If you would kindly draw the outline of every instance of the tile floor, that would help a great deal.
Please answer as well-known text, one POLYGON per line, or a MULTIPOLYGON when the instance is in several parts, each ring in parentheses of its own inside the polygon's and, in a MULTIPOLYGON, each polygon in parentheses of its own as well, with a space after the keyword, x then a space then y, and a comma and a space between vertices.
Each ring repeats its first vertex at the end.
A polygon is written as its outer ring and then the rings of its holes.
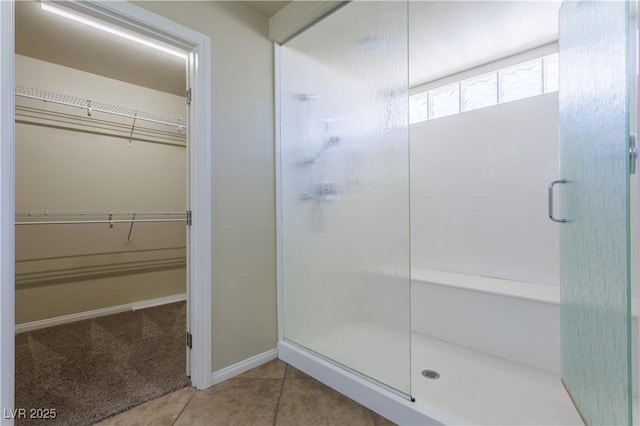
POLYGON ((202 425, 314 425, 385 426, 395 424, 285 363, 277 359, 203 391, 197 391, 190 387, 179 390, 98 423, 99 426, 132 425, 187 425, 191 426, 202 425))

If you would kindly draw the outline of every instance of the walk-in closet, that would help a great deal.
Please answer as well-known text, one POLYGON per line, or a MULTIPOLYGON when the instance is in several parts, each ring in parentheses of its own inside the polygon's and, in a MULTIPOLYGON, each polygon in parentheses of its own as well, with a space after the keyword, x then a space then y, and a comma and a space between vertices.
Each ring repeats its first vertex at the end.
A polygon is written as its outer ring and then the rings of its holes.
POLYGON ((144 46, 44 9, 39 1, 16 2, 15 115, 15 170, 16 216, 15 237, 16 407, 45 409, 56 408, 55 419, 17 419, 17 424, 77 425, 90 424, 189 384, 185 339, 186 327, 188 196, 186 58, 144 46))

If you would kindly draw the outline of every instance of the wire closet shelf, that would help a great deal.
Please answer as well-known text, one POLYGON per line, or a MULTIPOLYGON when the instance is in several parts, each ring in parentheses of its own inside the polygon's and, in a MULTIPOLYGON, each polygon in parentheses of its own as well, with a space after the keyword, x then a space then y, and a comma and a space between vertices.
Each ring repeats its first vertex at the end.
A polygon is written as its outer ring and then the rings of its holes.
POLYGON ((86 110, 89 117, 94 112, 98 112, 151 122, 175 127, 177 132, 181 132, 187 128, 185 119, 156 113, 146 112, 93 100, 60 93, 44 89, 16 86, 15 89, 15 95, 21 97, 59 104, 86 110))
POLYGON ((16 212, 16 218, 15 225, 57 225, 80 224, 107 224, 111 225, 121 223, 143 223, 166 222, 188 222, 189 218, 188 212, 127 212, 123 213, 107 212, 94 213, 78 211, 76 212, 58 212, 42 211, 40 212, 16 212))
POLYGON ((190 211, 182 212, 136 212, 116 213, 112 212, 104 213, 86 213, 81 211, 75 212, 52 212, 48 211, 34 212, 16 212, 16 218, 15 225, 73 225, 82 224, 86 225, 95 224, 108 224, 109 228, 113 228, 115 224, 130 224, 128 233, 127 240, 131 240, 134 225, 137 223, 157 223, 184 222, 187 226, 191 226, 191 215, 190 211))

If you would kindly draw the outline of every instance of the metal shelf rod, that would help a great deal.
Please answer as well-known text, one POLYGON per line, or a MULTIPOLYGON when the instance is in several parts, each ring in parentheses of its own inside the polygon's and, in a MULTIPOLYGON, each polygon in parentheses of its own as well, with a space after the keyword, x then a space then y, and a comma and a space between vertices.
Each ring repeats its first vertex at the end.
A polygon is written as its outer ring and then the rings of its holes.
POLYGON ((54 224, 58 225, 75 224, 106 224, 129 223, 136 223, 169 222, 187 222, 186 218, 181 219, 140 219, 118 220, 80 220, 58 221, 31 221, 15 222, 15 225, 45 225, 54 224))
POLYGON ((16 212, 16 217, 33 217, 31 218, 40 217, 63 216, 77 216, 81 217, 92 216, 131 216, 135 215, 140 216, 166 216, 181 215, 186 216, 187 213, 183 211, 181 212, 128 212, 124 213, 108 212, 84 212, 80 211, 76 212, 70 211, 66 212, 62 211, 29 211, 25 212, 16 212))

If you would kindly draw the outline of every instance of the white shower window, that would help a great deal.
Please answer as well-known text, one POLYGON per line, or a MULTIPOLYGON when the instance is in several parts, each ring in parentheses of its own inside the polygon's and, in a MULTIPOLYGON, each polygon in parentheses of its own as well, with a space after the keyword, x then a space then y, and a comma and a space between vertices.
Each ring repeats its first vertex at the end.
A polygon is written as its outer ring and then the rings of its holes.
POLYGON ((429 93, 429 118, 435 118, 442 117, 458 113, 460 112, 460 87, 459 82, 432 90, 429 93))
POLYGON ((509 102, 558 91, 558 53, 552 54, 492 72, 416 93, 410 96, 409 108, 410 122, 412 124, 432 119, 491 106, 502 103, 509 102))
POLYGON ((542 64, 540 58, 498 71, 499 83, 499 97, 500 103, 508 102, 542 94, 542 64))
POLYGON ((493 72, 493 73, 486 74, 470 79, 460 82, 461 100, 461 111, 469 111, 498 104, 497 103, 497 73, 493 72))
POLYGON ((553 92, 558 91, 558 74, 558 53, 550 55, 543 58, 543 88, 544 93, 549 93, 553 92))
POLYGON ((429 116, 429 105, 428 100, 429 96, 429 92, 422 92, 415 95, 410 96, 409 103, 410 117, 410 124, 428 120, 429 116))

